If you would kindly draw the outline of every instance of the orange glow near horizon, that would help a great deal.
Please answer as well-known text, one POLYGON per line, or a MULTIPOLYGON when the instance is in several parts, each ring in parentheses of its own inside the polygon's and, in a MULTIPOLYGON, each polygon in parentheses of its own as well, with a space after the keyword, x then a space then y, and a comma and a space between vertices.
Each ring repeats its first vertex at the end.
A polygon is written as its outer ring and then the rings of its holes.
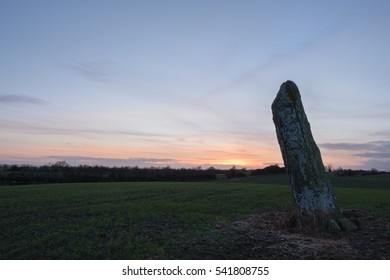
MULTIPOLYGON (((114 147, 110 146, 74 145, 76 146, 69 145, 65 146, 57 145, 48 146, 42 145, 24 146, 26 145, 16 145, 5 150, 0 151, 0 159, 4 162, 12 162, 23 161, 35 164, 46 164, 54 162, 57 156, 59 158, 63 157, 66 161, 67 156, 75 162, 79 156, 81 161, 83 157, 88 158, 92 161, 96 159, 104 166, 104 160, 111 161, 116 159, 120 160, 120 163, 126 164, 126 160, 143 159, 151 159, 151 165, 161 166, 168 165, 172 167, 211 166, 230 168, 233 166, 251 169, 261 168, 273 164, 283 165, 279 147, 255 147, 251 149, 243 149, 242 147, 226 146, 212 146, 208 147, 204 146, 159 146, 136 148, 121 146, 114 147)), ((357 166, 361 163, 346 153, 338 153, 326 151, 322 151, 324 166, 330 166, 334 169, 346 166, 351 166, 352 161, 357 166)))
MULTIPOLYGON (((260 168, 264 166, 269 162, 280 162, 279 154, 274 152, 257 151, 249 152, 243 151, 229 147, 212 147, 212 149, 205 147, 177 147, 173 146, 140 148, 120 147, 102 146, 67 146, 53 145, 51 146, 37 145, 31 146, 22 146, 0 151, 0 158, 4 160, 11 159, 27 159, 31 162, 39 162, 47 158, 64 157, 88 157, 98 159, 119 159, 124 160, 137 158, 154 159, 171 159, 173 162, 166 165, 191 166, 213 165, 222 166, 238 166, 248 168, 260 168)), ((50 162, 42 162, 42 164, 46 164, 50 162)))

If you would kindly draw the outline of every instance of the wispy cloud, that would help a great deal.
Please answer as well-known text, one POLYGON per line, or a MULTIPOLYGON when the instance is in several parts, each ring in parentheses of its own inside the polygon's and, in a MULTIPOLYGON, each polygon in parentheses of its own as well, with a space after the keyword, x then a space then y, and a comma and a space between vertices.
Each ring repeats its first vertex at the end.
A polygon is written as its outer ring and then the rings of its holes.
POLYGON ((331 150, 364 150, 368 149, 373 145, 369 143, 322 143, 324 144, 319 144, 320 147, 331 150))
POLYGON ((373 142, 359 143, 326 143, 320 144, 318 145, 326 149, 339 150, 345 150, 366 151, 372 151, 385 152, 390 150, 390 141, 371 141, 373 142))
POLYGON ((363 158, 380 159, 390 159, 390 152, 377 153, 373 152, 375 153, 366 152, 368 153, 360 153, 355 155, 363 158))
POLYGON ((386 138, 390 138, 390 130, 380 130, 382 131, 378 131, 371 134, 371 135, 376 136, 384 137, 386 138))
POLYGON ((9 94, 7 95, 0 95, 0 105, 1 103, 6 104, 24 104, 22 103, 26 104, 43 105, 47 103, 47 102, 43 100, 38 98, 25 95, 21 95, 9 94))
POLYGON ((103 61, 98 61, 94 62, 84 62, 69 64, 65 64, 64 68, 70 71, 79 75, 84 78, 97 82, 101 82, 106 83, 111 81, 112 73, 112 68, 113 62, 103 61))
POLYGON ((348 151, 352 151, 352 155, 358 157, 363 158, 367 160, 371 160, 386 161, 390 160, 390 141, 371 141, 373 142, 359 143, 330 143, 318 144, 323 148, 333 150, 337 150, 341 151, 343 150, 348 151))
POLYGON ((26 121, 0 120, 0 128, 9 130, 14 131, 20 131, 24 133, 31 134, 54 135, 74 135, 78 136, 95 135, 121 135, 125 136, 148 137, 171 137, 168 135, 164 135, 164 134, 138 130, 120 129, 102 129, 91 127, 87 127, 69 122, 61 123, 60 121, 56 126, 52 125, 33 123, 26 121))
POLYGON ((129 158, 125 159, 119 158, 90 157, 80 156, 49 156, 48 159, 55 161, 65 161, 72 165, 91 165, 114 166, 119 166, 117 167, 126 166, 130 166, 149 167, 153 166, 157 167, 161 166, 176 165, 180 163, 177 160, 168 158, 129 158))
POLYGON ((390 141, 369 141, 371 142, 359 143, 327 143, 319 144, 320 147, 324 149, 329 151, 329 153, 334 154, 336 158, 344 158, 349 160, 341 164, 350 168, 359 168, 368 169, 375 168, 381 170, 390 170, 390 141))

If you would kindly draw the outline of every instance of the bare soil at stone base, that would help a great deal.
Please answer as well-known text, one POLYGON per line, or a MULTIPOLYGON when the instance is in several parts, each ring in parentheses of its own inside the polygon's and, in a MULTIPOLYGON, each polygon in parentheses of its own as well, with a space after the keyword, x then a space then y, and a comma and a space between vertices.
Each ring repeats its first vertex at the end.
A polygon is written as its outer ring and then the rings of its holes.
POLYGON ((285 219, 286 213, 282 212, 272 212, 262 213, 229 223, 223 223, 217 224, 213 235, 218 236, 218 240, 212 242, 208 239, 198 240, 197 244, 192 244, 192 255, 202 259, 263 259, 296 260, 304 259, 309 260, 345 259, 350 260, 366 259, 378 260, 390 259, 390 220, 356 209, 344 210, 345 216, 359 224, 359 229, 352 232, 331 232, 322 229, 308 230, 296 227, 286 227, 285 219))

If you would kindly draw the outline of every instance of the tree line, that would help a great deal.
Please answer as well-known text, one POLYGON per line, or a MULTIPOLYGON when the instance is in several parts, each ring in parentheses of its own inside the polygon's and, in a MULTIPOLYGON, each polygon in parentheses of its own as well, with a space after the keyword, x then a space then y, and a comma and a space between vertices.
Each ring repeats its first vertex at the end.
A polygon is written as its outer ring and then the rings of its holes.
POLYGON ((131 167, 114 167, 81 165, 77 166, 72 166, 64 161, 59 161, 55 163, 41 166, 21 165, 8 165, 6 164, 0 165, 0 185, 40 184, 49 183, 103 182, 167 181, 186 182, 207 181, 220 179, 222 178, 229 179, 266 174, 270 174, 285 173, 285 168, 274 165, 268 166, 262 169, 250 170, 243 168, 238 168, 234 166, 228 170, 211 167, 207 169, 202 169, 201 167, 191 168, 181 168, 175 169, 168 166, 164 167, 151 167, 147 168, 131 167))
MULTIPOLYGON (((81 165, 77 166, 71 166, 63 160, 52 164, 42 166, 20 165, 0 165, 0 185, 40 184, 49 183, 71 183, 94 182, 121 182, 164 181, 187 182, 208 181, 220 179, 231 179, 249 176, 256 176, 282 174, 286 174, 286 169, 277 165, 270 165, 261 169, 248 170, 244 168, 238 168, 234 166, 230 169, 226 170, 217 169, 212 167, 203 170, 201 167, 191 168, 183 168, 175 169, 168 166, 164 167, 151 167, 147 168, 131 167, 113 167, 81 165)), ((355 170, 339 168, 333 171, 329 166, 326 171, 331 172, 336 176, 355 176, 374 175, 388 173, 374 169, 368 170, 355 170)))
POLYGON ((55 183, 95 182, 154 181, 199 181, 214 180, 217 178, 215 169, 210 168, 205 170, 198 168, 187 169, 187 168, 174 169, 169 167, 157 168, 153 167, 149 168, 129 167, 113 167, 81 165, 77 166, 71 166, 63 161, 54 164, 41 166, 40 167, 27 165, 0 165, 0 184, 5 185, 28 184, 55 183))
POLYGON ((389 174, 389 172, 384 171, 380 171, 374 168, 373 168, 369 170, 360 170, 344 169, 340 167, 340 168, 337 169, 332 171, 330 168, 327 170, 333 173, 335 175, 340 177, 351 176, 363 176, 372 175, 389 174))

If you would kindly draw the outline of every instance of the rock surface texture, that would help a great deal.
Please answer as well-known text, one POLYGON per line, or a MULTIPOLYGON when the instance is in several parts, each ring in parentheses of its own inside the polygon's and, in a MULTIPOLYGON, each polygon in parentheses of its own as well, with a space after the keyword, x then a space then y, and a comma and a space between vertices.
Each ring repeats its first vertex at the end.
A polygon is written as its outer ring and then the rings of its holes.
POLYGON ((326 215, 340 213, 332 189, 331 183, 324 167, 319 149, 314 141, 309 123, 307 119, 301 99, 300 93, 295 83, 291 81, 287 81, 282 84, 278 93, 272 105, 273 120, 276 128, 277 137, 289 178, 294 198, 300 212, 311 215, 318 214, 322 214, 326 215))

